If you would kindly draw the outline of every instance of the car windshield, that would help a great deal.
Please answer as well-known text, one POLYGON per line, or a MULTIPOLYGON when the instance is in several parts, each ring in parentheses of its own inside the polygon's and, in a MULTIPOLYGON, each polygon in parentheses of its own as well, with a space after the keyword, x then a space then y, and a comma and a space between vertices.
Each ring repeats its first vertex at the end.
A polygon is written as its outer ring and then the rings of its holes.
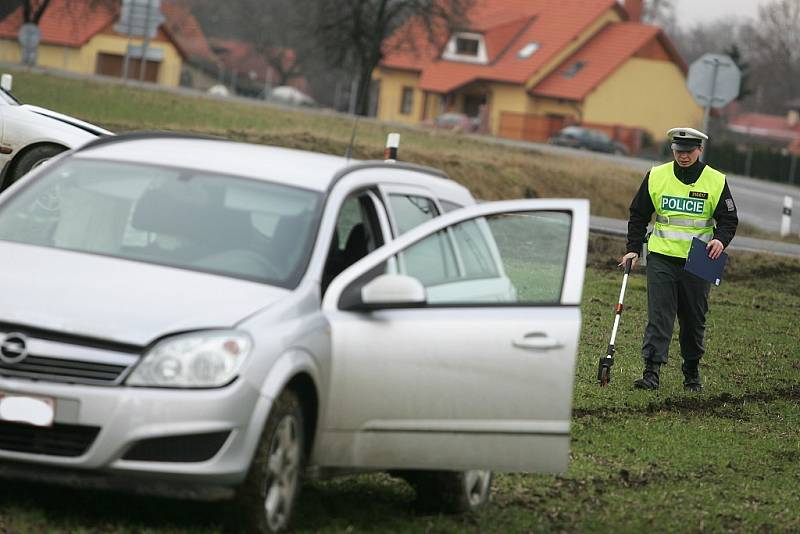
POLYGON ((85 159, 72 159, 56 165, 0 205, 0 240, 96 254, 236 277, 292 288, 299 283, 310 255, 322 194, 312 191, 258 180, 214 174, 193 170, 85 159))

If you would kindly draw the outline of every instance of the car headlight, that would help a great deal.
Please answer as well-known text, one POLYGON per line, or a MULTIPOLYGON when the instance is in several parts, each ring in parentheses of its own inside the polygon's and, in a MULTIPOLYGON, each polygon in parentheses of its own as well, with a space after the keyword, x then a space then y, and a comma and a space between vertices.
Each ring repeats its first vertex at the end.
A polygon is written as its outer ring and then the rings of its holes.
POLYGON ((252 343, 251 338, 242 332, 232 331, 206 331, 174 336, 161 341, 145 354, 126 381, 126 385, 186 388, 207 388, 224 386, 233 380, 237 375, 242 363, 251 351, 252 343))

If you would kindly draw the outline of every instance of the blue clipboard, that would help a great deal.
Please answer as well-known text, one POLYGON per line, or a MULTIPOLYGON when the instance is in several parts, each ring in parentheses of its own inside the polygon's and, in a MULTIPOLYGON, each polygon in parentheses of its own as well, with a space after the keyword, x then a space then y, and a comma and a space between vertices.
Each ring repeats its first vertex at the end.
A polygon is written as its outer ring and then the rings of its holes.
POLYGON ((708 257, 707 244, 703 241, 695 237, 693 238, 689 253, 685 265, 685 270, 709 282, 719 286, 721 282, 724 269, 727 262, 728 255, 724 252, 715 261, 708 257))

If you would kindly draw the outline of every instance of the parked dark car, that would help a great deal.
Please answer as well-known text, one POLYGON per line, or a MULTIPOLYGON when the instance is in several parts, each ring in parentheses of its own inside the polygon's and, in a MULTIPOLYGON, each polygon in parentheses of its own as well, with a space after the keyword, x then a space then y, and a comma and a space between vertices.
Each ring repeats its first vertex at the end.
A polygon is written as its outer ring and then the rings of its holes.
POLYGON ((555 136, 550 138, 548 142, 551 144, 606 153, 619 154, 628 154, 628 149, 624 144, 614 141, 601 131, 577 126, 570 126, 563 129, 555 136))

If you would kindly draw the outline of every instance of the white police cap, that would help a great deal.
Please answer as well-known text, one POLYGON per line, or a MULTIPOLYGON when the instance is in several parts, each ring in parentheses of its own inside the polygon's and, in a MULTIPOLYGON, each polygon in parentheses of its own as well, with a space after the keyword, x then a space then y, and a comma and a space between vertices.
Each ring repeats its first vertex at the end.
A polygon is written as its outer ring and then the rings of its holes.
POLYGON ((708 136, 702 132, 693 128, 687 128, 679 127, 670 129, 667 133, 668 136, 671 141, 671 148, 675 150, 685 151, 689 151, 701 146, 703 141, 708 140, 708 136))

